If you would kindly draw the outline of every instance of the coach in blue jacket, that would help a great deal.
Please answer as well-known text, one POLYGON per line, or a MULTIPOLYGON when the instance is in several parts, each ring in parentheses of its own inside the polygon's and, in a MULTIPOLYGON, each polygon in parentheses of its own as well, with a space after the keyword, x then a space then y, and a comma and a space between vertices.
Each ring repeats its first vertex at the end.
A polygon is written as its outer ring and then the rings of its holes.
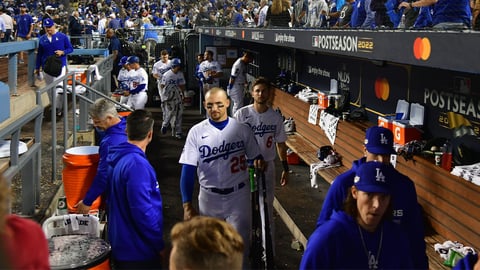
POLYGON ((136 110, 127 117, 127 129, 128 141, 110 148, 107 160, 109 165, 109 178, 107 182, 108 235, 112 250, 112 257, 114 264, 114 269, 162 269, 162 261, 165 257, 165 244, 163 238, 163 219, 162 200, 155 171, 147 159, 145 152, 147 145, 152 141, 154 120, 151 113, 144 110, 136 110))
MULTIPOLYGON (((45 82, 47 86, 55 80, 65 75, 67 70, 67 54, 73 53, 73 48, 67 36, 61 32, 57 32, 54 21, 50 18, 43 19, 43 25, 46 33, 39 38, 39 43, 34 74, 39 75, 40 71, 44 69, 48 57, 54 55, 60 58, 62 65, 62 69, 61 74, 55 77, 45 73, 45 82)), ((56 109, 57 116, 61 116, 63 105, 62 99, 59 93, 63 93, 63 84, 59 83, 55 89, 56 109)), ((48 92, 51 104, 54 97, 49 94, 52 92, 48 92)))

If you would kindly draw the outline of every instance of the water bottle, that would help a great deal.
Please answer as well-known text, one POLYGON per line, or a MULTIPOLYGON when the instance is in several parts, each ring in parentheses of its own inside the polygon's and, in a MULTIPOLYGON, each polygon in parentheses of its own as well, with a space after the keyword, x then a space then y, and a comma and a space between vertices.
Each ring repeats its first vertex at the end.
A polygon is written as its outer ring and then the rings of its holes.
POLYGON ((452 168, 452 148, 450 142, 447 140, 443 146, 443 152, 441 162, 441 167, 446 170, 450 172, 452 168))
POLYGON ((405 29, 405 20, 406 22, 405 14, 402 14, 402 15, 398 28, 401 29, 405 29))

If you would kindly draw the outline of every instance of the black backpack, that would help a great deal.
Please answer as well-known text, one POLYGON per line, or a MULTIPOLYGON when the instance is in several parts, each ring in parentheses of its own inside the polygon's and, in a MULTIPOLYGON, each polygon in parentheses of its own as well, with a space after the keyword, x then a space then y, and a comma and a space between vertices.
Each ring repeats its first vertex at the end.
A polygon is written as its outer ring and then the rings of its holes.
POLYGON ((63 65, 61 59, 55 55, 52 55, 47 58, 45 63, 43 67, 43 71, 47 74, 53 77, 57 77, 61 74, 63 65))

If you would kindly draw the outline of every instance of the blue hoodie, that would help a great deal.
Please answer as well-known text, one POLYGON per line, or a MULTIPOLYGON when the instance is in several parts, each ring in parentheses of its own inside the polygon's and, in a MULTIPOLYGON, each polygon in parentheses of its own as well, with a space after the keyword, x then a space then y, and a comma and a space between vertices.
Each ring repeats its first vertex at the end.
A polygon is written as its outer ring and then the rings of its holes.
POLYGON ((412 258, 412 252, 409 248, 409 244, 408 239, 402 229, 396 224, 390 221, 382 221, 376 231, 371 233, 361 229, 353 218, 342 211, 338 212, 334 211, 330 220, 315 229, 315 230, 309 238, 307 244, 299 269, 374 269, 369 267, 369 263, 374 263, 373 259, 366 254, 374 254, 378 269, 413 269, 412 258), (365 242, 363 244, 362 237, 365 242))
POLYGON ((160 251, 164 250, 163 229, 163 219, 162 200, 159 187, 154 169, 148 161, 144 152, 138 146, 126 142, 110 148, 108 159, 110 179, 107 186, 108 205, 108 218, 109 224, 108 235, 112 250, 112 257, 119 261, 151 261, 160 260, 160 251))
MULTIPOLYGON (((414 265, 416 269, 428 269, 428 258, 426 255, 426 245, 424 239, 425 235, 424 228, 424 221, 420 205, 418 204, 415 186, 413 182, 406 176, 397 171, 398 176, 393 184, 392 202, 393 212, 393 222, 400 224, 406 233, 412 245, 413 254, 415 254, 414 261, 414 265)), ((329 220, 334 212, 342 209, 344 201, 347 197, 350 188, 354 183, 354 179, 356 172, 360 165, 366 162, 366 158, 365 157, 353 162, 351 169, 340 175, 335 178, 326 195, 317 223, 317 227, 329 220)))
POLYGON ((92 183, 83 200, 83 203, 86 205, 91 206, 94 200, 103 193, 104 193, 107 185, 108 167, 107 158, 110 147, 114 146, 127 141, 126 126, 126 121, 123 117, 120 122, 110 127, 103 132, 99 147, 99 155, 100 159, 99 161, 96 175, 92 183))

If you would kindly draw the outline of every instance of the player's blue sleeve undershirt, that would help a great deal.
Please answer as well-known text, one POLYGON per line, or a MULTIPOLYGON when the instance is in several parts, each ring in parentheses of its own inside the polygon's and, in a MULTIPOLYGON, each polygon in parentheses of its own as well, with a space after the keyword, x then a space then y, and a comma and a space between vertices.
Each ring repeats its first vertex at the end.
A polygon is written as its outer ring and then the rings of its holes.
POLYGON ((183 164, 182 169, 180 183, 181 192, 182 200, 183 203, 190 202, 192 201, 195 177, 196 170, 196 166, 191 165, 183 164))

